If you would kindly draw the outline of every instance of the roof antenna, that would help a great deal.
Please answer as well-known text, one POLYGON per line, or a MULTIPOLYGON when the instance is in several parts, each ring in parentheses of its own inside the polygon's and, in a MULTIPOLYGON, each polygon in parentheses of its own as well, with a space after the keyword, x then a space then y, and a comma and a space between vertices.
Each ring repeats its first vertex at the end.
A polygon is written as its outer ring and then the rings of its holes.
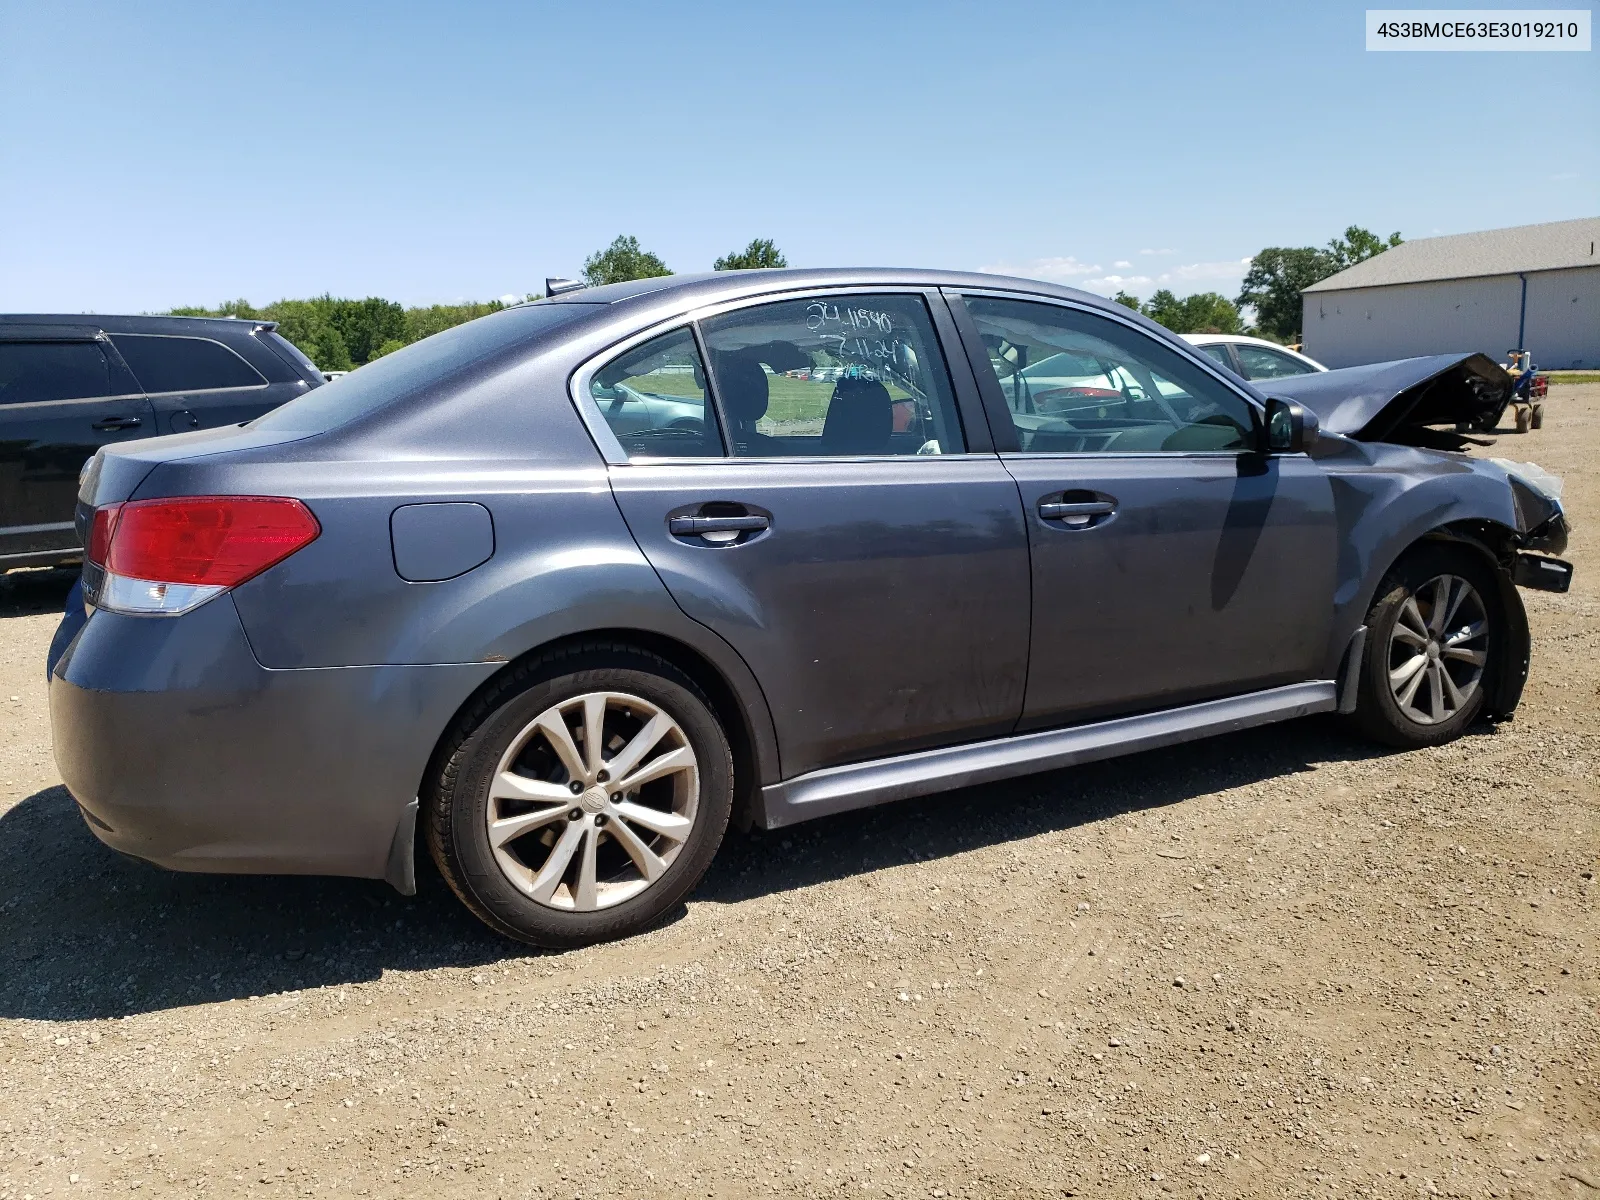
POLYGON ((547 298, 573 291, 584 289, 588 284, 580 281, 557 277, 548 277, 545 281, 545 293, 547 298))

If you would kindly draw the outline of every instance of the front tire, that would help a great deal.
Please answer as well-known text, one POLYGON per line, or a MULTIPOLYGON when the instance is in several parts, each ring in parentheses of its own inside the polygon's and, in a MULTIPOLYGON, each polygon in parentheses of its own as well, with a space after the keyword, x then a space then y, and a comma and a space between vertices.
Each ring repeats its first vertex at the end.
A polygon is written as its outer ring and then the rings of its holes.
POLYGON ((1509 640, 1492 568, 1478 553, 1462 547, 1427 545, 1408 553, 1384 578, 1367 618, 1368 636, 1363 655, 1356 718, 1361 730, 1375 740, 1404 749, 1440 745, 1457 738, 1484 711, 1487 689, 1509 640))
POLYGON ((592 644, 520 665, 475 701, 453 727, 429 780, 427 835, 430 852, 447 882, 475 916, 509 937, 541 947, 563 949, 629 936, 650 927, 682 900, 702 878, 721 842, 732 810, 733 772, 729 742, 705 696, 686 675, 655 655, 625 645, 592 644))

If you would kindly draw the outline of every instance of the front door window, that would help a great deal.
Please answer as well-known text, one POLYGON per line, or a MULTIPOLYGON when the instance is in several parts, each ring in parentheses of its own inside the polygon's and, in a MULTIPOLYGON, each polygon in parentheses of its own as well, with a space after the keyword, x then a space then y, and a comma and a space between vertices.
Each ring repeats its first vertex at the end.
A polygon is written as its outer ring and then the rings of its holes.
POLYGON ((1001 390, 1021 450, 1028 453, 1142 453, 1246 450, 1257 445, 1256 423, 1250 405, 1207 372, 1152 337, 1084 310, 1017 300, 972 297, 965 300, 986 352, 985 359, 1001 390))

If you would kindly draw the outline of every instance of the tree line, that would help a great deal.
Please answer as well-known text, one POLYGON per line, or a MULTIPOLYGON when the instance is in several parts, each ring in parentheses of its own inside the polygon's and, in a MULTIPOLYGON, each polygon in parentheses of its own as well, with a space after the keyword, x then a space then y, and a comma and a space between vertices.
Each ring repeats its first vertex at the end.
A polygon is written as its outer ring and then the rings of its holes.
POLYGON ((1232 301, 1217 292, 1199 292, 1179 300, 1169 289, 1160 289, 1144 302, 1122 290, 1113 299, 1178 333, 1252 334, 1285 343, 1299 340, 1303 311, 1300 293, 1307 287, 1403 242, 1397 231, 1386 240, 1359 226, 1349 226, 1342 237, 1332 238, 1326 247, 1268 247, 1253 257, 1237 298, 1232 301), (1244 312, 1253 309, 1254 324, 1247 322, 1244 312))
MULTIPOLYGON (((453 326, 499 311, 506 306, 501 300, 408 308, 384 298, 346 299, 325 295, 308 299, 284 299, 258 308, 245 299, 224 302, 213 308, 186 306, 171 309, 168 315, 223 317, 275 321, 279 332, 324 371, 348 371, 453 326)), ((590 286, 672 274, 660 257, 640 247, 636 237, 623 235, 584 262, 584 279, 590 286)), ((771 239, 754 239, 745 247, 716 259, 714 270, 725 270, 784 267, 788 263, 771 239)), ((526 296, 527 301, 542 298, 535 292, 526 296)))
MULTIPOLYGON (((1212 291, 1179 298, 1169 289, 1159 289, 1144 301, 1121 290, 1112 299, 1179 333, 1251 333, 1288 343, 1298 338, 1302 310, 1300 292, 1306 287, 1403 242, 1398 231, 1385 240, 1356 225, 1324 247, 1268 247, 1253 257, 1236 300, 1212 291), (1245 310, 1253 310, 1254 324, 1246 320, 1245 310)), ((276 321, 280 332, 323 370, 349 370, 450 327, 505 308, 502 300, 409 308, 383 298, 345 299, 325 295, 308 299, 284 299, 257 309, 243 298, 216 306, 172 308, 171 315, 222 316, 276 321)), ((590 287, 673 274, 660 256, 642 247, 635 236, 619 235, 610 245, 587 257, 583 265, 583 279, 590 287)), ((787 259, 771 239, 760 238, 715 260, 714 271, 787 267, 787 259)))

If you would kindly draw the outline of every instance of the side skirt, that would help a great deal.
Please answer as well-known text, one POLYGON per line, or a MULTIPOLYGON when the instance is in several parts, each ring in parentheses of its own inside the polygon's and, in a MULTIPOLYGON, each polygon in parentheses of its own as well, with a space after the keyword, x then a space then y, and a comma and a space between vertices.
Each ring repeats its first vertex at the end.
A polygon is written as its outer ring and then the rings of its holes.
POLYGON ((818 817, 946 790, 1109 758, 1336 709, 1338 685, 1332 680, 1307 682, 1156 712, 820 770, 762 788, 763 826, 771 830, 818 817))

